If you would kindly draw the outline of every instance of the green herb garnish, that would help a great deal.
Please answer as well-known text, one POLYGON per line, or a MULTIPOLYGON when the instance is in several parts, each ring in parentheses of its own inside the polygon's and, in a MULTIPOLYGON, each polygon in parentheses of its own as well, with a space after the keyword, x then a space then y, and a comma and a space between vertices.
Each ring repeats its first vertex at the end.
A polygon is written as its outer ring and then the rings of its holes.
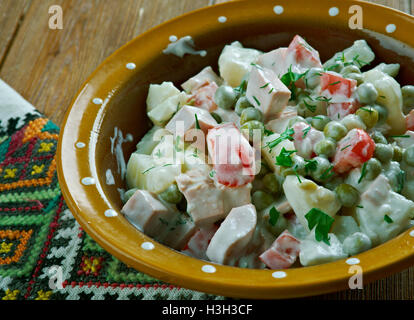
POLYGON ((269 223, 273 226, 275 226, 281 214, 275 207, 272 207, 269 212, 269 223))
POLYGON ((316 105, 312 105, 306 102, 304 98, 303 102, 308 110, 312 112, 313 113, 315 113, 317 105, 316 107, 316 105))
POLYGON ((279 137, 272 141, 267 143, 265 146, 265 147, 269 147, 269 149, 272 149, 278 145, 278 144, 287 139, 292 141, 293 139, 292 135, 295 133, 293 128, 287 128, 279 137))
POLYGON ((305 170, 308 174, 308 171, 315 171, 317 168, 318 163, 317 161, 312 159, 310 160, 305 159, 306 164, 305 165, 305 170))
POLYGON ((330 86, 335 85, 341 83, 341 81, 337 81, 329 84, 330 86))
POLYGON ((267 87, 268 85, 269 87, 270 82, 269 82, 264 85, 260 87, 262 89, 267 87))
POLYGON ((258 105, 259 107, 261 104, 259 100, 258 100, 256 96, 253 96, 253 98, 258 105))
POLYGON ((328 245, 330 245, 328 233, 335 219, 333 218, 321 210, 316 208, 312 208, 305 216, 308 222, 308 226, 311 231, 316 225, 315 232, 315 238, 318 242, 322 241, 328 245))
POLYGON ((239 86, 240 87, 237 87, 233 90, 235 91, 240 95, 246 94, 245 93, 247 88, 247 84, 246 80, 243 80, 239 86))
POLYGON ((302 130, 303 134, 303 138, 305 138, 311 129, 311 126, 308 127, 302 130))
POLYGON ((296 152, 296 150, 287 150, 283 147, 280 153, 276 158, 276 164, 285 167, 292 167, 293 163, 293 161, 291 157, 292 154, 296 152))
POLYGON ((400 194, 404 187, 406 177, 405 172, 404 170, 400 170, 396 177, 397 179, 397 185, 396 192, 400 194))
POLYGON ((140 173, 145 174, 156 167, 157 166, 153 166, 149 168, 142 172, 140 173))
POLYGON ((385 216, 384 214, 384 221, 385 221, 390 224, 391 223, 395 222, 393 220, 393 219, 386 214, 385 216))
POLYGON ((334 170, 332 165, 330 167, 323 172, 320 178, 322 180, 326 180, 332 177, 334 173, 330 171, 334 170))
POLYGON ((410 135, 392 135, 394 136, 389 136, 392 138, 410 138, 410 135))
POLYGON ((264 133, 266 136, 270 136, 271 135, 275 133, 270 130, 266 129, 264 129, 264 133))
POLYGON ((195 114, 195 125, 196 129, 201 129, 201 127, 200 127, 197 114, 195 114))
POLYGON ((290 66, 287 73, 282 76, 280 80, 288 87, 291 92, 291 96, 290 100, 295 100, 296 98, 296 91, 297 89, 295 83, 300 79, 305 76, 305 75, 308 71, 302 74, 292 72, 292 65, 290 65, 290 66))
POLYGON ((350 147, 352 145, 348 145, 346 146, 339 150, 342 151, 350 147))
POLYGON ((358 184, 359 184, 366 175, 367 173, 366 166, 367 168, 367 163, 365 162, 362 167, 361 172, 360 179, 359 177, 358 184))

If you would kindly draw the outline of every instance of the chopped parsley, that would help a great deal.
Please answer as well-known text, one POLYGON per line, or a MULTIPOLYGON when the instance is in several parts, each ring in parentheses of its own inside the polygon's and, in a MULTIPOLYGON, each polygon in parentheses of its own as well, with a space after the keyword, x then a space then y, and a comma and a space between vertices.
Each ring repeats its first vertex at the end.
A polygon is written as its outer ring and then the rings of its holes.
POLYGON ((367 163, 365 162, 362 167, 361 172, 360 179, 359 177, 358 184, 359 184, 366 175, 367 173, 366 166, 367 168, 367 163))
POLYGON ((344 147, 339 150, 342 151, 350 147, 352 145, 348 145, 344 147))
POLYGON ((372 107, 366 108, 367 107, 362 107, 359 109, 366 111, 370 113, 374 112, 373 111, 372 107))
POLYGON ((303 101, 303 102, 308 110, 312 112, 313 113, 315 113, 317 107, 316 105, 312 105, 306 102, 305 98, 303 101))
POLYGON ((269 82, 264 85, 260 87, 262 89, 267 87, 268 85, 269 87, 270 82, 269 82))
POLYGON ((361 205, 357 205, 356 207, 361 208, 365 208, 361 205))
POLYGON ((332 225, 335 219, 333 218, 321 210, 316 208, 312 208, 305 216, 308 222, 308 226, 311 231, 315 226, 315 238, 318 242, 322 241, 328 245, 330 245, 329 238, 328 234, 332 225))
POLYGON ((200 157, 198 155, 198 150, 199 152, 198 148, 195 148, 193 151, 193 152, 192 156, 196 158, 200 157))
POLYGON ((255 63, 251 63, 251 66, 253 66, 260 70, 263 70, 263 68, 259 65, 255 63))
POLYGON ((274 206, 270 209, 269 214, 269 223, 273 226, 275 226, 281 214, 274 206))
POLYGON ((318 163, 317 161, 313 159, 309 160, 305 159, 306 164, 305 165, 305 170, 308 174, 309 171, 315 171, 317 168, 318 163))
POLYGON ((302 182, 299 175, 297 171, 297 164, 293 169, 294 172, 300 184, 301 182, 302 184, 302 182))
POLYGON ((384 214, 384 221, 385 221, 389 224, 394 222, 393 219, 386 214, 385 216, 384 214))
POLYGON ((273 86, 269 91, 268 94, 271 94, 274 90, 273 86))
POLYGON ((266 129, 264 129, 264 133, 266 136, 270 136, 271 135, 275 133, 270 130, 266 129))
POLYGON ((293 161, 291 157, 292 154, 296 152, 296 150, 287 150, 283 147, 280 153, 276 158, 276 164, 285 167, 292 167, 293 165, 293 161))
POLYGON ((149 168, 142 172, 142 174, 145 174, 151 170, 155 168, 155 166, 153 166, 149 168))
POLYGON ((212 171, 210 171, 209 175, 211 178, 215 178, 214 177, 216 173, 215 169, 214 171, 213 169, 212 171))
POLYGON ((155 154, 155 157, 156 155, 159 159, 160 158, 162 157, 162 153, 160 149, 159 148, 155 154))
POLYGON ((325 102, 329 104, 332 99, 333 98, 328 98, 324 96, 319 96, 315 98, 315 100, 325 102))
POLYGON ((392 135, 394 136, 389 136, 392 138, 410 138, 410 135, 392 135))
POLYGON ((308 71, 304 73, 300 74, 298 73, 292 72, 292 65, 289 66, 288 72, 283 75, 280 80, 288 87, 291 92, 291 96, 290 100, 295 100, 296 98, 296 92, 297 88, 295 83, 300 79, 305 76, 308 71))
POLYGON ((285 140, 291 140, 292 142, 293 138, 292 136, 294 133, 294 129, 292 128, 287 128, 279 137, 272 141, 267 143, 265 146, 265 147, 269 147, 269 149, 273 149, 275 147, 280 143, 285 140))

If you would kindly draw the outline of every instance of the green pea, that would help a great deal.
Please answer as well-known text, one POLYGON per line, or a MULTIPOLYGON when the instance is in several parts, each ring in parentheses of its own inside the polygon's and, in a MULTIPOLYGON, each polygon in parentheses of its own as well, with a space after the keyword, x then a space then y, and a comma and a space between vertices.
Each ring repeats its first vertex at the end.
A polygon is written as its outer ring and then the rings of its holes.
POLYGON ((406 163, 411 166, 414 166, 414 145, 410 145, 403 153, 403 158, 406 163))
POLYGON ((401 162, 403 158, 403 154, 404 152, 403 148, 400 147, 396 145, 394 145, 393 148, 393 158, 392 160, 397 162, 401 162))
POLYGON ((401 88, 402 95, 403 99, 403 105, 406 112, 409 112, 414 106, 414 86, 412 85, 406 85, 401 88))
POLYGON ((359 85, 356 91, 357 97, 359 101, 360 102, 364 104, 371 104, 375 103, 375 102, 378 97, 378 92, 372 83, 361 83, 363 84, 359 85))
POLYGON ((372 247, 372 243, 369 237, 364 233, 359 232, 355 232, 344 239, 343 244, 343 248, 344 252, 352 256, 365 251, 371 248, 372 247))
POLYGON ((132 188, 134 189, 130 189, 124 193, 124 202, 126 203, 138 189, 136 188, 132 188))
POLYGON ((255 206, 258 212, 259 211, 263 210, 269 207, 274 201, 275 200, 272 195, 263 191, 257 191, 253 193, 252 198, 252 202, 255 206))
POLYGON ((350 73, 345 76, 345 77, 351 79, 356 80, 358 85, 362 84, 363 82, 363 76, 359 73, 350 73))
POLYGON ((240 117, 240 124, 242 125, 247 122, 254 120, 261 121, 263 120, 263 116, 260 110, 256 108, 252 107, 250 107, 248 108, 243 110, 240 117))
POLYGON ((243 111, 244 110, 250 107, 254 107, 253 106, 244 95, 237 100, 235 108, 235 111, 240 117, 243 111))
POLYGON ((328 178, 331 174, 332 171, 330 171, 331 167, 331 162, 330 164, 329 160, 324 157, 322 157, 318 156, 312 159, 316 161, 316 170, 312 171, 311 172, 311 177, 316 181, 320 182, 324 182, 329 180, 328 178))
POLYGON ((327 123, 328 123, 332 120, 330 118, 324 115, 319 115, 311 118, 311 126, 318 130, 323 131, 323 130, 327 123))
POLYGON ((355 65, 348 65, 343 68, 340 73, 345 76, 349 75, 350 74, 361 74, 361 72, 359 68, 355 65))
POLYGON ((341 123, 337 121, 332 121, 328 123, 327 123, 325 127, 324 128, 324 133, 326 137, 339 141, 342 138, 347 134, 347 128, 341 123))
POLYGON ((263 179, 263 183, 265 188, 269 193, 276 194, 280 191, 280 187, 279 182, 276 176, 272 173, 269 173, 265 175, 263 179))
POLYGON ((317 155, 322 156, 328 157, 328 158, 334 155, 336 148, 336 144, 334 140, 327 138, 329 139, 325 139, 321 140, 315 144, 314 150, 317 155))
POLYGON ((368 107, 364 107, 357 110, 356 115, 358 115, 362 120, 367 127, 370 128, 374 127, 377 123, 379 119, 379 114, 377 110, 371 107, 367 106, 368 107))
POLYGON ((214 112, 212 112, 211 115, 216 121, 218 124, 222 123, 222 119, 221 116, 214 112))
POLYGON ((253 142, 254 137, 260 138, 260 140, 261 140, 264 134, 264 126, 262 122, 256 120, 252 120, 243 124, 241 127, 242 132, 248 137, 249 141, 253 142))
MULTIPOLYGON (((339 73, 344 69, 344 64, 343 62, 338 60, 339 61, 335 61, 332 65, 328 67, 329 71, 333 71, 339 73)), ((340 58, 340 56, 337 57, 340 58)))
POLYGON ((306 73, 305 78, 305 83, 307 88, 310 89, 315 89, 320 83, 320 78, 321 76, 324 71, 322 68, 312 68, 306 73))
POLYGON ((233 88, 229 86, 223 85, 218 88, 214 96, 214 100, 218 107, 228 110, 232 109, 237 99, 237 95, 233 88))
POLYGON ((365 177, 369 180, 373 180, 381 173, 382 169, 382 165, 380 161, 374 158, 372 158, 366 162, 366 173, 365 177))
POLYGON ((178 186, 174 183, 175 184, 170 185, 166 190, 159 194, 160 198, 165 201, 171 203, 176 204, 180 203, 183 197, 183 196, 179 189, 178 190, 178 186))
POLYGON ((387 163, 392 160, 394 152, 393 147, 389 144, 377 143, 375 149, 374 156, 383 163, 387 163))
POLYGON ((257 175, 258 177, 262 177, 266 175, 266 174, 270 172, 270 171, 266 163, 262 160, 259 173, 257 175))
POLYGON ((375 131, 371 133, 371 137, 374 141, 375 143, 384 144, 388 144, 388 142, 384 135, 380 132, 379 131, 375 131))
POLYGON ((360 117, 354 114, 350 114, 346 116, 341 120, 340 121, 347 129, 349 131, 356 128, 366 130, 367 128, 366 126, 360 117))
POLYGON ((293 118, 288 121, 288 126, 289 128, 293 127, 294 124, 298 122, 306 122, 306 120, 301 116, 297 116, 293 118))
POLYGON ((339 185, 338 185, 335 190, 336 195, 341 204, 345 207, 353 207, 357 205, 359 201, 360 197, 359 192, 357 189, 352 186, 348 184, 343 183, 339 185))
POLYGON ((378 123, 381 124, 385 123, 386 120, 388 116, 388 110, 384 107, 380 106, 376 104, 372 104, 374 105, 367 106, 364 108, 375 109, 378 113, 378 123))

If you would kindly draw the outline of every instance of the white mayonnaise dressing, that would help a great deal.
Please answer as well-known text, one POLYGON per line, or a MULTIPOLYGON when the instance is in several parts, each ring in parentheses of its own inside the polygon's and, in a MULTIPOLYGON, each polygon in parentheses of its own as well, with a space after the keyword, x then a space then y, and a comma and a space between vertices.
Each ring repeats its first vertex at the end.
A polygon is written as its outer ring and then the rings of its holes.
POLYGON ((117 163, 117 170, 123 180, 125 179, 126 171, 126 164, 122 148, 122 144, 126 142, 132 142, 133 138, 131 134, 127 134, 125 138, 124 139, 123 134, 121 130, 117 127, 115 127, 114 130, 114 136, 110 137, 111 145, 111 153, 115 155, 117 163))
POLYGON ((107 169, 106 174, 106 184, 109 185, 113 185, 115 184, 115 180, 113 176, 112 171, 109 169, 107 169))
POLYGON ((165 54, 172 54, 177 56, 181 58, 186 54, 195 55, 201 55, 199 56, 204 57, 207 55, 207 51, 203 50, 198 51, 194 49, 195 45, 194 41, 191 36, 185 36, 169 44, 167 48, 163 50, 164 55, 165 54))

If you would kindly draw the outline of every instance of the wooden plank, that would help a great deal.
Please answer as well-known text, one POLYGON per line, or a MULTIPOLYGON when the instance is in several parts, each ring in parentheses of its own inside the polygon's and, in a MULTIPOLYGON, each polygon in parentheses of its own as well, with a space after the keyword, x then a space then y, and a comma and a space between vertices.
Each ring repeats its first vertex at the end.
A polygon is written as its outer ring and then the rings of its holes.
POLYGON ((28 11, 19 31, 0 71, 0 77, 13 87, 42 112, 60 126, 66 110, 76 93, 89 74, 111 53, 135 36, 151 27, 185 12, 208 5, 208 0, 177 1, 171 0, 156 1, 134 0, 113 1, 105 0, 44 0, 34 2, 28 11), (63 30, 52 30, 48 28, 49 15, 48 10, 51 5, 60 5, 63 10, 63 30))
POLYGON ((407 13, 410 13, 411 9, 410 2, 411 1, 413 0, 367 0, 367 1, 383 5, 394 8, 407 13))
POLYGON ((11 47, 12 43, 24 18, 24 16, 32 0, 22 0, 18 1, 14 0, 2 0, 0 3, 0 68, 8 51, 11 47))

